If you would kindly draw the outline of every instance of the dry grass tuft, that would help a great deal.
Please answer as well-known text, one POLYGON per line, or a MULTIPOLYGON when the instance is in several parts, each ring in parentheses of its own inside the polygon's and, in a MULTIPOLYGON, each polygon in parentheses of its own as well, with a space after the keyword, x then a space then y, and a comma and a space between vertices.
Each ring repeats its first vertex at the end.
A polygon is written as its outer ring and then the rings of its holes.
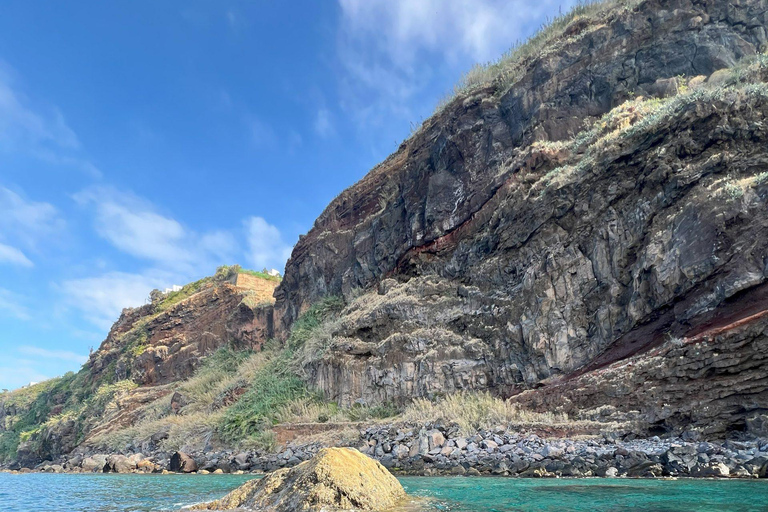
POLYGON ((566 414, 540 413, 523 410, 517 405, 492 396, 487 392, 459 392, 435 401, 424 399, 415 399, 412 404, 407 407, 402 416, 403 421, 418 423, 439 420, 456 423, 464 435, 471 435, 479 430, 488 429, 498 426, 508 426, 512 424, 543 424, 552 425, 569 423, 569 418, 566 414))

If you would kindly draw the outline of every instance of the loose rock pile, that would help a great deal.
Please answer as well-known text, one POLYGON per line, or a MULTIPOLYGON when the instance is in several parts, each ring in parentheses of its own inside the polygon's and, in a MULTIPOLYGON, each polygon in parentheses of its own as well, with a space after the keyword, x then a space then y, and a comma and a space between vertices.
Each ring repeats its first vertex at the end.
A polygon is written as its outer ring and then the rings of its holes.
MULTIPOLYGON (((361 430, 358 449, 396 473, 423 475, 490 475, 532 477, 659 477, 664 476, 754 478, 768 475, 768 439, 716 442, 699 441, 688 437, 633 439, 613 433, 575 439, 545 439, 535 434, 514 431, 500 427, 481 431, 469 436, 462 434, 457 426, 438 423, 428 423, 421 425, 380 425, 361 430)), ((39 465, 38 470, 54 472, 158 472, 165 471, 209 473, 261 472, 293 467, 311 458, 324 447, 318 443, 306 444, 290 444, 280 452, 267 454, 252 450, 240 452, 171 453, 159 452, 147 457, 141 454, 91 454, 86 457, 78 456, 39 465)))

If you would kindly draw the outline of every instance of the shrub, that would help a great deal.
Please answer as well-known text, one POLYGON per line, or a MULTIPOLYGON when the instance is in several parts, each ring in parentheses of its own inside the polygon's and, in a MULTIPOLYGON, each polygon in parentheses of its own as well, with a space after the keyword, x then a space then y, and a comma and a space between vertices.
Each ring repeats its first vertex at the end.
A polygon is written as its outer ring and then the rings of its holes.
POLYGON ((555 424, 568 422, 567 414, 541 413, 522 410, 518 405, 509 402, 492 396, 487 392, 462 392, 448 395, 436 401, 432 401, 422 398, 414 400, 406 409, 403 414, 403 420, 420 423, 440 419, 457 424, 464 435, 469 435, 479 430, 486 429, 501 425, 506 426, 517 423, 534 423, 555 424))

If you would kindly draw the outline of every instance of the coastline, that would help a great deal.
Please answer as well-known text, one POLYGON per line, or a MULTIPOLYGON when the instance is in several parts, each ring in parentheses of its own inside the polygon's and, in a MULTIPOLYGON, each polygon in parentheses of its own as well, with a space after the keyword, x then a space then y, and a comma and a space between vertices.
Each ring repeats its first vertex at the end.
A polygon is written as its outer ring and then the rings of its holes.
MULTIPOLYGON (((662 437, 637 438, 633 435, 605 432, 601 434, 566 437, 541 437, 537 434, 499 427, 464 436, 456 426, 427 423, 422 425, 377 425, 359 429, 358 441, 344 443, 379 461, 396 476, 499 476, 525 478, 622 478, 728 478, 751 479, 768 477, 768 438, 756 438, 739 440, 709 441, 677 437, 662 437)), ((0 467, 2 471, 18 473, 37 472, 62 473, 130 473, 261 474, 281 468, 294 466, 312 457, 319 449, 334 443, 311 441, 311 436, 304 441, 300 438, 287 443, 275 453, 264 453, 257 450, 217 450, 181 452, 153 452, 146 454, 128 450, 123 453, 100 453, 90 448, 81 448, 54 461, 46 461, 23 468, 16 464, 0 467)))

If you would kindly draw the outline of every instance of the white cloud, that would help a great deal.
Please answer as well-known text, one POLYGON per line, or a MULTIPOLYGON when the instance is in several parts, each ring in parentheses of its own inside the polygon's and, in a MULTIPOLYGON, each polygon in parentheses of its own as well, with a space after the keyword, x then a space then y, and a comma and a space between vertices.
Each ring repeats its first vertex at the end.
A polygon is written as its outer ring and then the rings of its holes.
POLYGON ((19 352, 25 355, 34 356, 50 359, 54 359, 73 362, 80 364, 84 364, 87 360, 89 356, 73 353, 75 352, 60 350, 50 350, 33 346, 22 346, 18 348, 19 352))
POLYGON ((156 213, 152 205, 127 192, 121 192, 109 187, 92 187, 73 196, 80 205, 91 205, 95 207, 95 226, 97 233, 117 248, 136 257, 165 262, 178 261, 185 261, 191 256, 181 247, 187 235, 181 224, 175 220, 156 213))
POLYGON ((85 319, 105 330, 116 320, 123 308, 139 306, 144 303, 151 289, 168 287, 173 284, 185 284, 204 275, 211 275, 218 265, 239 262, 255 265, 258 270, 264 267, 283 268, 291 247, 285 244, 279 229, 260 217, 250 217, 244 221, 246 242, 239 241, 232 231, 218 230, 199 233, 186 227, 172 217, 159 213, 152 204, 130 193, 105 187, 87 189, 75 195, 74 199, 82 206, 93 209, 96 232, 120 251, 151 262, 152 267, 138 273, 106 272, 98 275, 66 280, 56 286, 62 296, 65 309, 78 310, 85 319))
POLYGON ((29 320, 31 317, 27 308, 22 303, 24 298, 6 289, 0 288, 0 316, 4 313, 20 320, 29 320))
POLYGON ((55 109, 46 117, 32 110, 20 96, 11 86, 7 76, 0 75, 0 144, 6 149, 14 149, 28 144, 41 145, 50 144, 63 148, 73 149, 78 148, 80 144, 76 135, 67 124, 61 112, 55 109))
POLYGON ((33 264, 22 251, 14 247, 0 243, 0 264, 5 263, 27 267, 32 267, 33 264))
POLYGON ((128 192, 119 191, 109 187, 92 187, 73 196, 80 205, 95 208, 94 222, 97 233, 119 250, 136 257, 148 260, 169 268, 185 270, 206 269, 232 260, 237 245, 232 235, 224 231, 218 231, 200 234, 187 228, 175 219, 157 212, 154 205, 128 192))
POLYGON ((291 246, 284 243, 282 236, 278 228, 268 223, 264 218, 255 216, 246 219, 244 223, 247 232, 250 260, 255 269, 259 270, 263 268, 272 268, 283 269, 291 251, 291 246))
POLYGON ((317 113, 314 124, 315 131, 322 137, 326 138, 334 135, 335 131, 331 118, 331 112, 326 108, 320 108, 317 113))
POLYGON ((239 13, 231 9, 228 9, 225 15, 227 23, 229 27, 233 32, 237 34, 248 26, 248 20, 243 16, 239 13))
POLYGON ((470 68, 472 64, 496 59, 517 41, 525 39, 548 17, 556 15, 560 6, 564 10, 576 4, 577 0, 431 0, 339 0, 341 19, 339 34, 339 57, 345 72, 341 80, 343 107, 356 116, 361 123, 380 122, 393 115, 413 122, 413 107, 419 107, 416 96, 426 88, 442 68, 447 68, 457 80, 459 73, 470 68))
POLYGON ((87 320, 106 331, 117 319, 123 308, 130 307, 136 307, 144 304, 151 290, 157 288, 163 288, 173 283, 173 277, 165 274, 152 271, 145 274, 135 274, 120 272, 109 272, 98 276, 67 280, 63 282, 57 287, 63 296, 66 306, 80 311, 87 320))
POLYGON ((50 238, 61 232, 65 224, 56 208, 48 203, 31 201, 8 189, 0 186, 0 238, 17 240, 23 245, 30 247, 35 247, 39 240, 50 238))

